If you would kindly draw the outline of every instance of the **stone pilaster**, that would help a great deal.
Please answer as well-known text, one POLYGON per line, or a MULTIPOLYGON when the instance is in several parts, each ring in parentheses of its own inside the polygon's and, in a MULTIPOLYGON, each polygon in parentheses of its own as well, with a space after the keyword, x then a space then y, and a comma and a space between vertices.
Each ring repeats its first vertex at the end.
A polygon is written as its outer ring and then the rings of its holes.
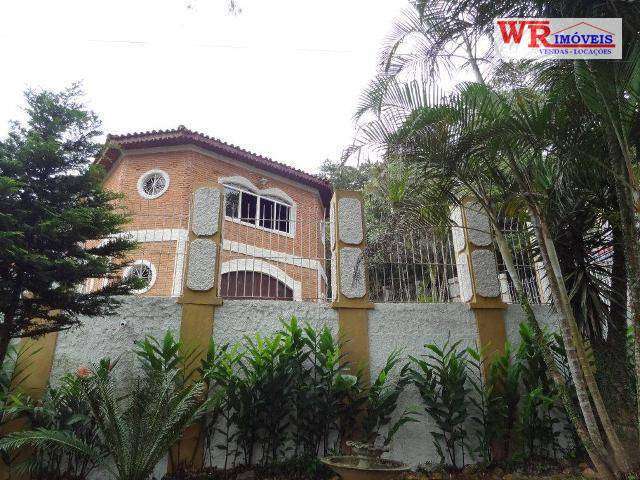
MULTIPOLYGON (((193 354, 193 365, 196 369, 206 354, 213 331, 215 307, 222 304, 222 300, 218 295, 218 284, 222 236, 221 232, 222 222, 223 195, 218 186, 205 186, 197 187, 193 194, 190 218, 190 226, 183 294, 179 301, 182 305, 182 314, 180 332, 180 338, 185 354, 193 354)), ((172 450, 170 469, 174 469, 182 464, 194 468, 202 467, 204 458, 203 443, 200 426, 196 425, 188 429, 180 442, 172 450)))
POLYGON ((506 306, 501 298, 501 287, 497 271, 497 266, 489 220, 476 201, 472 198, 467 198, 453 209, 451 216, 453 224, 452 230, 460 292, 460 301, 468 303, 476 318, 479 338, 479 346, 490 356, 504 351, 506 335, 503 313, 506 306))
POLYGON ((332 291, 333 301, 332 305, 338 312, 340 335, 346 342, 343 348, 346 357, 354 371, 362 370, 365 382, 369 382, 369 351, 368 318, 367 310, 374 307, 369 300, 367 288, 367 272, 364 251, 366 245, 365 238, 364 208, 362 196, 359 192, 336 190, 332 199, 330 210, 330 236, 332 259, 332 291))

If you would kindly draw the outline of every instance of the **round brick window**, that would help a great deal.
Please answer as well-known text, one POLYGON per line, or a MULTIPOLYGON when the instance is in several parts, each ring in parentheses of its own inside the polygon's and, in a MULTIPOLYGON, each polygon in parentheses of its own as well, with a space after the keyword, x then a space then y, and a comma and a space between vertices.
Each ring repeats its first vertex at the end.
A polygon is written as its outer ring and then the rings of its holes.
POLYGON ((126 278, 135 277, 142 279, 145 286, 132 292, 136 294, 146 293, 154 284, 156 280, 156 270, 154 266, 151 262, 144 260, 137 260, 125 270, 124 275, 126 278))
POLYGON ((161 170, 151 170, 142 175, 139 179, 137 185, 139 194, 144 198, 149 199, 154 199, 159 197, 167 191, 169 184, 169 177, 167 173, 161 170))

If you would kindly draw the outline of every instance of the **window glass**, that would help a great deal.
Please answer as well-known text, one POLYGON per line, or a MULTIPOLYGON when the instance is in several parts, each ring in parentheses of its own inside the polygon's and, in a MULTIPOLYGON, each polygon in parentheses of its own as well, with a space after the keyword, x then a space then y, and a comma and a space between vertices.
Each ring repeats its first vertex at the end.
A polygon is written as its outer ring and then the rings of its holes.
POLYGON ((239 214, 240 196, 240 192, 234 189, 229 188, 225 186, 225 215, 234 218, 238 218, 239 214))
POLYGON ((257 200, 257 196, 246 192, 242 192, 241 199, 241 215, 240 220, 244 222, 251 223, 255 224, 256 220, 257 200))
POLYGON ((286 205, 280 204, 276 204, 276 222, 275 229, 286 233, 290 233, 290 207, 286 205))
POLYGON ((274 207, 276 203, 272 201, 265 198, 260 198, 260 211, 259 224, 260 226, 269 229, 274 229, 275 214, 274 207))
POLYGON ((290 222, 291 208, 290 206, 271 199, 231 187, 224 187, 225 199, 225 216, 231 218, 238 219, 242 222, 257 225, 263 228, 287 233, 291 233, 291 226, 290 222))

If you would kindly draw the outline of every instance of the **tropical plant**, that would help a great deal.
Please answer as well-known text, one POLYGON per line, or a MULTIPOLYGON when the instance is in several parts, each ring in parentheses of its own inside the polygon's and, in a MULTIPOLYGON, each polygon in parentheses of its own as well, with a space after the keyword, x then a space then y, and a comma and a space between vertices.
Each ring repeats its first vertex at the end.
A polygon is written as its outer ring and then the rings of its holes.
MULTIPOLYGON (((22 346, 18 347, 12 344, 8 348, 7 354, 4 363, 0 364, 0 432, 6 432, 11 422, 15 421, 21 416, 30 410, 32 404, 31 399, 20 390, 20 386, 27 378, 27 371, 30 360, 30 356, 38 352, 36 349, 22 346)), ((0 460, 6 465, 11 465, 15 459, 9 452, 0 449, 0 460)))
POLYGON ((137 357, 144 372, 148 374, 155 372, 160 372, 178 371, 182 374, 175 379, 182 384, 192 378, 196 372, 198 368, 195 361, 196 350, 185 351, 183 343, 175 339, 174 335, 171 331, 167 331, 161 341, 149 335, 143 340, 135 342, 136 349, 134 353, 137 357))
POLYGON ((217 408, 212 408, 203 419, 204 448, 209 458, 209 464, 213 464, 214 450, 224 451, 224 469, 228 468, 230 456, 235 461, 236 452, 232 448, 238 433, 233 428, 236 417, 236 409, 230 399, 237 398, 234 394, 239 378, 236 374, 237 366, 241 356, 237 346, 232 347, 227 343, 219 345, 211 338, 206 356, 202 359, 200 372, 203 379, 208 397, 219 397, 220 401, 217 408), (219 443, 215 443, 217 436, 223 436, 219 443))
MULTIPOLYGON (((36 432, 25 433, 23 439, 30 441, 35 437, 39 437, 41 442, 28 458, 17 467, 15 471, 27 473, 31 478, 44 479, 83 479, 90 475, 104 461, 108 454, 88 403, 81 393, 82 379, 78 375, 69 373, 61 378, 57 387, 49 389, 38 403, 28 411, 29 426, 36 432), (62 444, 46 440, 52 436, 58 438, 62 444), (66 448, 67 443, 77 445, 78 449, 66 448)), ((97 368, 106 370, 112 368, 111 361, 107 360, 97 368)), ((22 433, 16 433, 19 439, 22 433)))
POLYGON ((292 455, 296 458, 313 458, 334 451, 340 451, 345 440, 362 438, 373 442, 378 436, 386 446, 400 428, 413 419, 414 413, 408 410, 394 418, 399 397, 409 381, 407 365, 394 375, 401 358, 399 350, 390 356, 370 387, 364 385, 361 372, 352 374, 343 354, 342 342, 335 339, 328 327, 314 328, 310 325, 301 325, 293 316, 289 321, 283 321, 279 331, 267 336, 244 337, 241 343, 233 346, 211 343, 200 370, 209 395, 219 396, 220 402, 207 414, 204 431, 207 454, 212 458, 215 450, 223 451, 225 468, 241 464, 264 467, 277 464, 292 455), (261 452, 261 458, 254 459, 255 451, 261 452))
MULTIPOLYGON (((383 110, 382 117, 364 130, 364 135, 384 146, 391 157, 402 156, 406 161, 422 167, 427 201, 430 195, 446 199, 454 205, 470 195, 489 218, 495 234, 496 242, 541 351, 550 375, 556 384, 564 405, 592 459, 603 472, 609 472, 601 434, 597 428, 596 413, 603 423, 605 432, 617 459, 618 467, 625 471, 628 467, 628 460, 606 409, 592 369, 587 367, 588 361, 583 341, 570 300, 550 228, 549 192, 563 187, 567 182, 554 166, 561 162, 575 172, 585 168, 586 159, 575 152, 589 151, 581 142, 584 136, 572 136, 578 145, 572 156, 558 156, 552 146, 559 141, 558 133, 549 127, 560 113, 569 112, 558 107, 558 98, 531 91, 498 92, 484 85, 463 85, 457 93, 448 98, 440 98, 432 107, 424 106, 426 96, 419 96, 411 90, 388 110, 383 110), (549 280, 554 300, 560 311, 561 330, 568 354, 574 388, 578 391, 580 415, 576 414, 565 379, 560 375, 526 295, 513 260, 513 254, 500 229, 499 216, 510 209, 528 212, 549 280)), ((390 98, 398 98, 397 92, 406 93, 399 85, 390 98)), ((577 184, 584 181, 584 176, 577 174, 577 184)), ((587 156, 590 161, 597 165, 597 159, 587 156)), ((584 182, 578 191, 585 191, 584 182)))
POLYGON ((384 365, 369 387, 366 392, 366 400, 364 404, 363 432, 365 441, 371 444, 375 444, 378 437, 382 437, 382 446, 388 446, 395 435, 402 426, 408 423, 417 422, 416 416, 418 412, 413 408, 405 409, 394 422, 390 424, 393 415, 397 409, 400 396, 410 381, 410 364, 404 364, 393 378, 392 375, 394 370, 402 360, 402 349, 396 349, 389 354, 384 365), (387 431, 382 435, 381 429, 388 425, 387 431))
POLYGON ((548 375, 545 363, 530 327, 526 324, 520 324, 520 343, 516 354, 520 367, 520 377, 525 390, 519 423, 523 440, 523 456, 541 455, 557 458, 559 449, 556 432, 554 431, 555 425, 559 422, 555 410, 557 399, 557 391, 548 375))
POLYGON ((90 371, 82 372, 76 384, 83 401, 87 404, 93 427, 83 431, 48 429, 15 432, 0 439, 0 449, 11 451, 28 446, 43 451, 52 451, 61 458, 65 456, 92 468, 99 465, 110 473, 116 480, 146 480, 157 464, 188 426, 198 421, 218 398, 203 400, 204 387, 201 381, 181 386, 177 380, 180 374, 177 370, 159 371, 150 371, 136 381, 130 393, 124 396, 118 393, 117 383, 110 371, 110 363, 107 359, 90 371))
POLYGON ((289 353, 290 337, 278 333, 269 337, 262 337, 258 334, 253 338, 245 337, 244 347, 247 351, 239 365, 245 379, 252 385, 255 396, 254 415, 258 424, 261 444, 262 457, 262 464, 272 463, 282 456, 288 439, 289 421, 294 370, 289 353), (279 397, 279 401, 273 400, 279 397))
MULTIPOLYGON (((404 64, 403 57, 435 59, 433 45, 455 45, 462 38, 479 38, 490 35, 495 17, 623 17, 625 50, 623 61, 601 62, 587 61, 538 63, 514 68, 521 78, 516 82, 493 82, 499 87, 479 96, 485 85, 474 86, 471 96, 468 88, 452 102, 426 101, 422 89, 400 84, 396 78, 382 78, 368 90, 359 113, 371 113, 376 120, 362 129, 365 135, 389 147, 384 150, 391 159, 408 158, 424 166, 432 162, 425 179, 435 172, 437 180, 428 182, 450 195, 473 195, 492 221, 498 247, 543 354, 546 365, 579 436, 601 474, 608 477, 631 471, 630 454, 621 442, 609 409, 628 408, 629 402, 605 401, 595 373, 590 370, 583 334, 598 336, 606 323, 611 333, 606 343, 616 342, 618 349, 607 346, 610 351, 623 353, 627 278, 630 286, 632 314, 637 317, 640 308, 634 297, 640 298, 638 233, 634 218, 636 181, 634 175, 637 147, 639 55, 637 30, 640 19, 640 8, 633 2, 619 1, 499 2, 442 0, 437 2, 415 2, 417 22, 400 29, 400 39, 411 38, 404 33, 421 33, 413 57, 400 50, 401 41, 386 50, 385 65, 404 64), (529 216, 556 307, 561 313, 562 334, 571 373, 571 383, 567 383, 553 363, 552 354, 521 290, 509 247, 499 231, 498 217, 510 206, 529 216), (594 260, 592 239, 602 246, 606 239, 607 224, 612 227, 614 272, 602 272, 594 260), (571 387, 577 392, 578 411, 573 407, 571 387), (598 423, 603 426, 603 432, 611 451, 607 451, 598 423), (436 28, 456 24, 461 28, 436 28)), ((617 367, 614 389, 625 393, 630 380, 620 368, 626 355, 622 353, 609 364, 617 367)), ((640 322, 635 317, 635 355, 640 357, 640 322)), ((640 419, 640 395, 635 394, 634 416, 640 419)), ((640 360, 635 360, 635 377, 640 376, 640 360)), ((495 72, 510 67, 497 63, 495 72)), ((601 346, 591 338, 596 354, 601 346)), ((638 419, 632 427, 640 433, 638 419)), ((477 80, 485 84, 487 77, 477 80)))
POLYGON ((448 462, 456 469, 465 465, 466 425, 469 416, 468 387, 468 376, 466 350, 459 348, 461 341, 453 343, 448 339, 441 347, 435 344, 426 344, 427 353, 422 358, 410 357, 413 366, 410 370, 411 380, 418 390, 425 410, 435 423, 438 429, 431 432, 433 443, 443 463, 448 462))
MULTIPOLYGON (((468 348, 466 352, 468 356, 468 380, 471 387, 468 399, 470 404, 469 427, 475 438, 471 445, 471 452, 476 458, 480 458, 486 463, 490 463, 495 459, 500 459, 500 454, 494 456, 496 444, 507 432, 503 427, 507 416, 511 413, 510 406, 515 411, 517 404, 508 406, 506 400, 509 394, 506 388, 506 378, 498 367, 499 363, 508 355, 509 349, 507 344, 505 354, 495 353, 492 358, 488 358, 486 352, 481 349, 468 348)), ((519 385, 515 379, 516 389, 519 385)))
POLYGON ((490 427, 488 437, 499 454, 497 459, 510 458, 517 448, 517 440, 516 431, 518 416, 518 409, 522 395, 521 390, 521 363, 514 360, 512 347, 507 343, 503 354, 495 354, 489 366, 487 383, 489 390, 489 404, 490 408, 488 416, 490 421, 490 427))

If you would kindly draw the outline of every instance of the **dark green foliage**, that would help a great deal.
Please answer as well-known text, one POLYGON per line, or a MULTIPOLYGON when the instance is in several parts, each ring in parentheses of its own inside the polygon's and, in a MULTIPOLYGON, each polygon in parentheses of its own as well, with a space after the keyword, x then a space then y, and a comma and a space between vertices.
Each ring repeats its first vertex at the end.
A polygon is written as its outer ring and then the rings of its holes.
MULTIPOLYGON (((452 343, 448 340, 441 346, 430 344, 425 346, 429 352, 420 359, 412 358, 411 378, 420 393, 426 413, 432 418, 439 430, 430 433, 443 463, 448 463, 455 468, 463 466, 465 453, 470 453, 475 459, 488 463, 498 460, 527 461, 538 459, 557 459, 562 456, 584 459, 584 452, 576 449, 579 443, 573 430, 560 405, 559 397, 548 376, 539 349, 527 324, 520 326, 520 343, 516 353, 507 343, 504 354, 495 355, 489 362, 484 352, 473 349, 461 349, 460 342, 452 343), (566 433, 575 440, 568 450, 560 447, 559 437, 566 433)), ((553 335, 545 334, 554 349, 559 362, 566 363, 558 344, 553 342, 553 335)))
MULTIPOLYGON (((42 479, 57 478, 85 478, 107 457, 107 449, 103 441, 87 400, 82 394, 82 379, 74 374, 67 374, 61 379, 58 387, 49 389, 40 403, 29 412, 30 425, 45 438, 49 435, 55 435, 62 439, 86 445, 83 451, 61 448, 54 442, 45 443, 35 450, 34 454, 22 467, 34 478, 42 479)), ((111 367, 108 361, 98 368, 106 369, 111 367)))
POLYGON ((217 392, 221 398, 218 408, 209 412, 206 422, 206 453, 211 460, 217 451, 224 453, 224 468, 235 467, 239 464, 265 466, 277 464, 290 456, 312 458, 340 450, 344 441, 353 439, 375 441, 379 436, 386 445, 402 426, 413 419, 412 412, 404 412, 396 421, 392 421, 400 395, 409 381, 408 366, 402 367, 396 376, 394 371, 401 361, 400 351, 392 354, 370 388, 364 388, 359 375, 351 375, 341 352, 342 343, 335 340, 327 327, 316 329, 309 325, 302 326, 294 316, 290 321, 282 323, 282 330, 268 337, 245 337, 241 345, 234 346, 211 344, 201 370, 209 392, 217 392), (358 417, 363 419, 363 431, 354 430, 358 417))
POLYGON ((230 348, 228 344, 220 346, 211 340, 206 357, 202 360, 201 372, 208 396, 220 396, 220 402, 217 407, 211 410, 204 419, 204 430, 205 451, 209 458, 209 463, 213 464, 213 456, 216 450, 224 451, 224 467, 226 470, 230 457, 235 454, 232 449, 239 431, 231 429, 239 422, 238 413, 241 406, 235 402, 238 397, 236 393, 240 377, 235 374, 241 355, 236 348, 230 348), (223 436, 219 443, 215 443, 214 439, 223 436))
POLYGON ((515 437, 518 418, 518 406, 522 396, 520 380, 521 372, 521 366, 519 362, 514 362, 512 348, 507 343, 504 354, 495 356, 490 365, 488 376, 488 385, 490 386, 492 399, 490 418, 491 418, 490 439, 497 442, 501 445, 501 450, 508 459, 512 452, 516 448, 517 442, 515 437))
POLYGON ((488 463, 493 460, 493 449, 496 443, 504 432, 502 428, 502 419, 506 414, 504 406, 505 405, 502 386, 498 380, 499 376, 491 373, 503 358, 502 356, 495 357, 489 366, 485 354, 481 350, 468 348, 466 352, 469 357, 468 363, 469 369, 469 382, 471 389, 469 400, 472 407, 469 419, 471 424, 469 428, 474 437, 473 443, 470 447, 471 452, 474 457, 488 463), (485 370, 489 372, 487 380, 485 380, 485 370))
POLYGON ((402 366, 396 377, 392 379, 393 372, 402 359, 400 350, 394 350, 388 357, 384 366, 378 375, 372 382, 371 386, 368 390, 365 413, 363 422, 364 440, 368 443, 375 444, 378 437, 383 436, 383 446, 388 446, 394 436, 404 424, 419 421, 415 418, 418 412, 412 409, 404 411, 394 423, 390 425, 386 433, 382 435, 380 431, 382 427, 389 424, 397 407, 399 397, 411 380, 410 375, 410 367, 408 363, 402 366))
POLYGON ((144 369, 144 374, 137 379, 126 394, 121 394, 122 387, 112 375, 113 364, 106 358, 92 369, 75 377, 66 377, 60 390, 53 390, 49 392, 42 407, 38 406, 30 411, 37 429, 12 433, 0 439, 0 450, 12 452, 25 447, 35 448, 37 454, 24 465, 27 470, 47 479, 66 473, 83 477, 83 473, 99 465, 109 471, 115 480, 147 480, 157 463, 180 437, 186 427, 196 422, 208 411, 216 408, 217 395, 204 400, 204 385, 200 382, 184 383, 179 380, 181 375, 178 370, 144 369))
POLYGON ((413 365, 410 371, 413 384, 417 387, 423 402, 425 410, 437 425, 438 430, 431 432, 434 445, 441 458, 442 463, 449 462, 455 469, 464 465, 466 430, 466 425, 469 415, 467 360, 466 351, 459 349, 460 342, 451 343, 448 339, 441 348, 433 343, 425 345, 428 351, 422 358, 410 357, 413 365))
MULTIPOLYGON (((0 432, 11 421, 28 412, 31 407, 31 399, 20 392, 20 386, 27 377, 26 368, 30 356, 38 352, 38 350, 33 348, 16 348, 15 345, 10 345, 4 363, 0 363, 0 432)), ((13 464, 14 456, 4 450, 0 450, 0 460, 9 465, 13 464)))
POLYGON ((271 336, 246 337, 241 345, 235 346, 211 344, 201 370, 210 392, 219 392, 221 396, 220 408, 209 413, 207 420, 207 455, 212 459, 215 449, 225 454, 225 466, 235 466, 240 462, 247 465, 270 465, 278 462, 292 454, 313 457, 337 447, 345 433, 340 426, 350 425, 365 398, 358 377, 347 374, 347 367, 340 352, 340 343, 334 340, 328 328, 315 329, 308 325, 301 327, 295 317, 288 322, 283 322, 281 331, 271 336), (254 457, 256 450, 262 453, 256 463, 254 457))
POLYGON ((554 427, 557 422, 557 414, 558 395, 551 380, 547 374, 547 369, 541 352, 535 340, 531 328, 526 324, 520 324, 520 337, 521 341, 516 355, 521 367, 521 379, 525 392, 522 398, 520 418, 520 427, 523 439, 522 454, 526 457, 536 456, 551 457, 557 457, 559 448, 557 437, 554 427))
POLYGON ((0 325, 0 365, 4 358, 9 340, 16 337, 39 335, 68 328, 78 323, 77 317, 81 314, 96 316, 113 313, 118 304, 113 295, 126 294, 139 285, 137 280, 122 280, 118 273, 124 265, 124 255, 135 247, 134 242, 117 235, 129 218, 114 203, 118 197, 102 188, 103 169, 90 163, 101 147, 96 142, 100 125, 98 118, 80 102, 80 91, 77 85, 60 92, 28 90, 25 95, 27 119, 24 124, 13 123, 7 138, 0 140, 0 315, 5 319, 0 325), (88 278, 106 278, 110 280, 100 290, 84 294, 77 288, 88 278))
POLYGON ((334 189, 353 190, 361 190, 370 182, 374 175, 373 171, 376 165, 369 163, 361 163, 356 166, 347 165, 340 161, 336 162, 326 159, 320 166, 320 176, 329 182, 334 189))

